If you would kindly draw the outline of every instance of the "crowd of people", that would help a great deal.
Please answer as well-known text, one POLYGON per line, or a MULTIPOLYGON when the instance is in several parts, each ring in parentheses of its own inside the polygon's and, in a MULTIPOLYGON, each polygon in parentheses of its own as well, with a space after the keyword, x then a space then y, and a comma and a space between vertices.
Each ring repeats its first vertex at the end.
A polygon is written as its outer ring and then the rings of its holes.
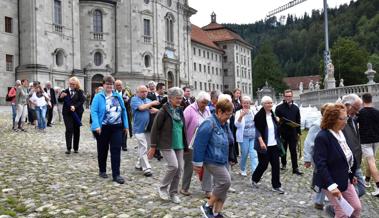
MULTIPOLYGON (((290 152, 293 176, 303 176, 299 169, 297 145, 301 135, 299 107, 293 102, 293 92, 289 90, 284 91, 284 100, 273 109, 273 100, 268 95, 261 98, 261 106, 257 107, 249 96, 243 94, 240 89, 226 91, 199 92, 196 97, 192 96, 190 87, 173 87, 166 90, 165 84, 152 82, 138 86, 135 94, 119 80, 115 80, 112 76, 104 76, 103 85, 97 88, 91 98, 85 95, 76 76, 68 80, 69 87, 65 89, 51 87, 51 82, 46 82, 43 88, 39 82, 19 81, 9 91, 7 98, 12 104, 13 131, 26 131, 25 122, 35 126, 38 131, 45 132, 45 128, 63 120, 65 126, 66 154, 79 153, 80 131, 85 104, 90 105, 90 126, 97 143, 99 177, 108 178, 106 162, 110 151, 112 177, 113 181, 122 184, 126 182, 120 173, 121 150, 128 151, 127 140, 133 135, 137 142, 137 152, 135 170, 140 171, 142 176, 151 177, 155 171, 149 161, 153 158, 166 163, 157 192, 160 198, 177 204, 181 203, 180 194, 188 197, 192 194, 190 188, 193 171, 201 182, 201 188, 208 201, 199 207, 205 217, 223 217, 222 212, 227 196, 228 191, 233 190, 230 171, 232 166, 239 162, 239 174, 243 177, 250 175, 253 190, 259 188, 261 179, 269 164, 271 165, 271 184, 273 193, 284 194, 280 177, 281 172, 287 169, 287 149, 290 152)), ((325 208, 336 217, 359 217, 362 209, 360 198, 366 193, 365 189, 370 186, 371 178, 375 183, 375 190, 371 195, 379 197, 379 175, 374 158, 379 147, 379 111, 373 107, 371 94, 366 93, 361 98, 354 94, 343 96, 341 101, 326 104, 321 107, 321 118, 312 124, 304 144, 304 168, 313 168, 312 188, 315 192, 314 207, 323 211, 326 202, 331 202, 325 208), (339 204, 343 197, 353 208, 352 214, 347 214, 339 204), (362 162, 367 165, 364 177, 362 169, 362 162)))

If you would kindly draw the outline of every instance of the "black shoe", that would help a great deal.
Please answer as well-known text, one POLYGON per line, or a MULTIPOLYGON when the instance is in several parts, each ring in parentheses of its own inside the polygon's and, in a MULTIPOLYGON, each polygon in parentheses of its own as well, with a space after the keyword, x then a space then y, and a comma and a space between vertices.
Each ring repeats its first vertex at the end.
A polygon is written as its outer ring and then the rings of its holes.
POLYGON ((120 184, 124 184, 125 181, 124 181, 123 177, 119 176, 118 176, 114 178, 113 177, 113 181, 114 181, 120 184))
POLYGON ((285 193, 283 189, 280 187, 276 188, 272 188, 272 191, 277 192, 279 194, 284 194, 285 193))
POLYGON ((279 169, 283 170, 286 170, 286 165, 284 165, 279 169))
POLYGON ((108 178, 108 174, 107 176, 106 172, 100 172, 99 175, 100 177, 105 179, 108 178))
POLYGON ((144 173, 144 176, 147 177, 151 177, 153 175, 150 170, 146 170, 144 173))
POLYGON ((52 127, 52 125, 51 124, 47 124, 47 127, 52 127))
POLYGON ((66 154, 70 154, 72 152, 68 150, 64 153, 66 154))
POLYGON ((301 172, 297 169, 298 170, 294 170, 293 173, 294 174, 299 175, 300 176, 304 174, 301 172))
POLYGON ((143 167, 139 167, 135 166, 135 170, 140 171, 144 170, 141 168, 143 167))
POLYGON ((74 153, 78 153, 78 150, 75 150, 74 153))
POLYGON ((123 146, 122 151, 127 151, 128 150, 125 146, 124 148, 123 146))
POLYGON ((205 215, 203 216, 207 218, 211 218, 215 217, 213 215, 213 211, 212 207, 207 207, 206 204, 204 204, 200 207, 202 214, 205 215))

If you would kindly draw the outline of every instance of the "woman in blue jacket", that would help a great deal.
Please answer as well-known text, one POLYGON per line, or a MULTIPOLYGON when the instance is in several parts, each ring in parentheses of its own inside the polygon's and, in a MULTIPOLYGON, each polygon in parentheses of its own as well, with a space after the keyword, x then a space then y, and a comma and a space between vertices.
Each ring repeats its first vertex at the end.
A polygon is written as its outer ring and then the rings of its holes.
POLYGON ((99 168, 99 176, 103 178, 108 178, 106 171, 106 164, 109 147, 111 154, 111 158, 112 176, 114 181, 120 184, 124 184, 124 179, 120 175, 120 157, 123 134, 127 134, 128 128, 126 109, 124 105, 122 97, 118 93, 114 91, 114 85, 115 79, 111 76, 105 76, 103 82, 104 90, 98 93, 94 98, 91 107, 91 115, 92 119, 91 130, 93 131, 97 141, 98 160, 99 168))
POLYGON ((207 203, 201 206, 201 211, 205 217, 216 217, 218 218, 223 217, 220 212, 226 199, 227 192, 231 184, 231 179, 227 167, 229 155, 229 142, 228 135, 231 134, 227 121, 233 113, 233 104, 228 99, 217 101, 215 113, 202 122, 197 131, 193 145, 193 167, 194 171, 201 175, 203 167, 213 176, 215 185, 210 198, 207 203))

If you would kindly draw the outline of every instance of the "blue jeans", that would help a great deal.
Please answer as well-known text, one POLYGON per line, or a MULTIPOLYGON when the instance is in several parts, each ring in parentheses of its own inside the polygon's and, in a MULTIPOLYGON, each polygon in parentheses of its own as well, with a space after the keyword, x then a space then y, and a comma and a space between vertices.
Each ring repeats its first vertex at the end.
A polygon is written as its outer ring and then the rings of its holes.
POLYGON ((250 155, 251 165, 251 172, 253 173, 255 170, 258 164, 258 159, 256 150, 254 148, 254 139, 245 138, 245 136, 242 143, 240 143, 241 151, 241 156, 240 167, 241 171, 246 171, 246 164, 248 156, 250 155))
POLYGON ((46 106, 38 107, 36 105, 35 109, 37 116, 38 124, 38 128, 41 129, 45 129, 46 127, 46 118, 47 106, 45 105, 46 106))
POLYGON ((17 112, 17 108, 16 104, 13 104, 11 105, 12 109, 12 116, 13 126, 15 126, 15 120, 17 112))
POLYGON ((356 186, 355 184, 355 189, 357 193, 358 197, 359 197, 363 196, 366 192, 364 184, 365 183, 364 181, 363 174, 361 168, 358 168, 356 171, 354 176, 357 177, 358 182, 356 186))

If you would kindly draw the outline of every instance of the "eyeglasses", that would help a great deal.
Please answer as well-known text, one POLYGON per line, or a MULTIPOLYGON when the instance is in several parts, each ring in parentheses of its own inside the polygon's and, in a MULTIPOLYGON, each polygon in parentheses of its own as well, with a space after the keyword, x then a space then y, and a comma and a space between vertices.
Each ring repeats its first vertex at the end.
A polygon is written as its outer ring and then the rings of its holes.
POLYGON ((293 97, 291 96, 285 96, 283 97, 289 98, 293 97))
POLYGON ((347 115, 346 117, 339 117, 338 119, 342 121, 347 121, 348 119, 347 115))

